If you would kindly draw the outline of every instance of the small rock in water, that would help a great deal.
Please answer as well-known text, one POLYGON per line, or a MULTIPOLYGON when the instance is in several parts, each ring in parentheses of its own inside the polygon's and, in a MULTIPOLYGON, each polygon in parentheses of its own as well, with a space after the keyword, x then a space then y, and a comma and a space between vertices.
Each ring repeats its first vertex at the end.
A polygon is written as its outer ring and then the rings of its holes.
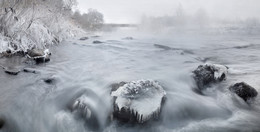
POLYGON ((5 123, 3 119, 0 118, 0 130, 4 125, 5 123))
POLYGON ((229 87, 229 90, 233 92, 243 99, 245 101, 247 101, 251 99, 256 97, 258 94, 258 92, 252 87, 244 82, 239 82, 241 83, 237 83, 229 87))
POLYGON ((193 71, 194 77, 195 80, 197 85, 200 90, 204 89, 208 86, 214 83, 220 82, 226 79, 227 74, 228 70, 228 68, 226 66, 214 64, 207 64, 203 65, 199 65, 197 69, 193 71))
POLYGON ((6 73, 12 75, 18 75, 18 74, 20 71, 20 69, 8 67, 4 67, 5 74, 6 73))
POLYGON ((44 79, 44 82, 48 84, 53 84, 55 82, 55 78, 46 78, 48 79, 44 79))
POLYGON ((104 42, 96 40, 92 42, 94 43, 92 44, 97 44, 104 43, 104 42))
POLYGON ((37 63, 42 63, 50 61, 50 57, 51 53, 50 54, 49 49, 42 50, 38 49, 31 49, 33 50, 28 50, 27 53, 27 57, 31 59, 35 60, 36 63, 39 64, 37 63))
POLYGON ((96 35, 90 37, 95 38, 101 37, 102 36, 96 35))
POLYGON ((78 40, 83 40, 81 41, 86 40, 90 38, 87 37, 83 37, 78 40))
POLYGON ((124 122, 139 123, 143 123, 153 119, 158 119, 160 114, 162 105, 164 100, 165 100, 166 93, 163 88, 157 81, 149 80, 140 80, 138 81, 134 81, 126 83, 124 82, 114 85, 112 85, 112 89, 111 96, 114 97, 114 107, 113 116, 120 121, 124 122))
POLYGON ((158 44, 154 44, 155 47, 158 48, 165 50, 171 50, 174 49, 168 46, 158 44))
POLYGON ((126 37, 122 39, 126 40, 133 40, 135 38, 131 37, 126 37))
POLYGON ((23 71, 27 73, 36 73, 36 70, 29 68, 24 68, 23 71))

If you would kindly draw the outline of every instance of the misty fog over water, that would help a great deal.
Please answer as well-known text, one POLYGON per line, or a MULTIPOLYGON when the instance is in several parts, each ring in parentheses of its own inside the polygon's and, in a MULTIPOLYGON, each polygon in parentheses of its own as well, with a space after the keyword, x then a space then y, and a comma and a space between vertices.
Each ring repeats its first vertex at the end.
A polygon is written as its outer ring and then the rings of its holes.
POLYGON ((1 11, 0 20, 0 109, 0 132, 102 132, 234 132, 260 132, 260 99, 258 95, 253 96, 251 91, 247 91, 249 86, 259 93, 260 89, 260 23, 259 19, 260 3, 256 0, 214 0, 210 1, 202 0, 195 1, 189 0, 176 1, 164 0, 123 1, 117 0, 106 1, 102 0, 79 0, 75 3, 71 0, 36 0, 31 3, 27 1, 10 8, 11 3, 0 2, 1 11), (201 66, 214 66, 206 69, 211 72, 200 70, 205 85, 202 89, 193 74, 201 66), (229 90, 239 82, 244 82, 249 85, 244 92, 243 86, 237 91, 229 90), (225 79, 214 81, 208 85, 212 73, 214 80, 223 74, 225 79), (149 108, 159 107, 156 112, 149 116, 149 108), (157 106, 158 98, 161 103, 157 106), (127 113, 129 107, 131 114, 127 113), (143 114, 138 117, 138 112, 143 114), (125 106, 125 110, 119 108, 125 106), (45 18, 43 12, 47 13, 45 18))

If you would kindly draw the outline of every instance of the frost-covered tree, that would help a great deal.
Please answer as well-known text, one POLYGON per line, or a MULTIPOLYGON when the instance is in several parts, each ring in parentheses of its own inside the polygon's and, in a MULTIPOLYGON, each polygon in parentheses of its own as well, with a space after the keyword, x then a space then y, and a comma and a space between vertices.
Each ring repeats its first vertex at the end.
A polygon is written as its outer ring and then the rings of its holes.
POLYGON ((69 29, 72 29, 68 26, 71 26, 70 22, 68 19, 72 12, 71 10, 74 5, 76 5, 76 0, 0 0, 0 52, 2 52, 8 48, 15 52, 19 50, 21 51, 25 51, 28 49, 35 47, 43 48, 48 45, 55 43, 57 43, 68 35, 70 35, 69 29))

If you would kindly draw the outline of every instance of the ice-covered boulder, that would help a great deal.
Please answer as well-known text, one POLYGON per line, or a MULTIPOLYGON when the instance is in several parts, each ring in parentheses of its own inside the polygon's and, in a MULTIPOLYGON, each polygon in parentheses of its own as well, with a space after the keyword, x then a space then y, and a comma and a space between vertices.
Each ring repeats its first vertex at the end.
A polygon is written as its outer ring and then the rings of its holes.
POLYGON ((139 81, 125 82, 120 82, 122 83, 112 85, 112 87, 111 96, 114 97, 114 106, 113 117, 123 122, 143 123, 145 122, 152 119, 158 119, 158 118, 160 114, 162 105, 165 99, 166 93, 162 86, 156 81, 150 80, 137 80, 139 81))
POLYGON ((239 82, 241 83, 237 83, 229 87, 229 90, 234 93, 240 97, 245 101, 247 101, 251 99, 256 97, 258 94, 258 92, 251 86, 244 82, 239 82))
POLYGON ((210 85, 217 82, 221 82, 221 81, 225 80, 228 72, 228 68, 227 67, 223 65, 213 64, 206 64, 202 65, 199 65, 197 69, 193 71, 194 76, 193 76, 199 89, 201 90, 210 85))
POLYGON ((49 49, 42 50, 38 49, 34 49, 30 50, 27 50, 27 57, 31 59, 35 60, 36 63, 42 63, 50 61, 50 57, 51 53, 50 54, 49 49))

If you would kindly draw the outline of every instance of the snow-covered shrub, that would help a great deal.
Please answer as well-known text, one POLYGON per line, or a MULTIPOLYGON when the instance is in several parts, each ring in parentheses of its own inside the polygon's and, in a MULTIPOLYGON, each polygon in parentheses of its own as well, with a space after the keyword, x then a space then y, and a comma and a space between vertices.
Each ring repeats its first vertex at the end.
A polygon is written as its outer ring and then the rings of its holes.
POLYGON ((0 3, 0 53, 8 49, 10 49, 13 53, 17 51, 25 51, 34 47, 37 48, 44 48, 49 45, 58 43, 65 38, 69 37, 74 35, 75 31, 72 31, 72 29, 76 29, 74 26, 70 16, 72 13, 71 8, 76 4, 76 0, 1 0, 0 3))

